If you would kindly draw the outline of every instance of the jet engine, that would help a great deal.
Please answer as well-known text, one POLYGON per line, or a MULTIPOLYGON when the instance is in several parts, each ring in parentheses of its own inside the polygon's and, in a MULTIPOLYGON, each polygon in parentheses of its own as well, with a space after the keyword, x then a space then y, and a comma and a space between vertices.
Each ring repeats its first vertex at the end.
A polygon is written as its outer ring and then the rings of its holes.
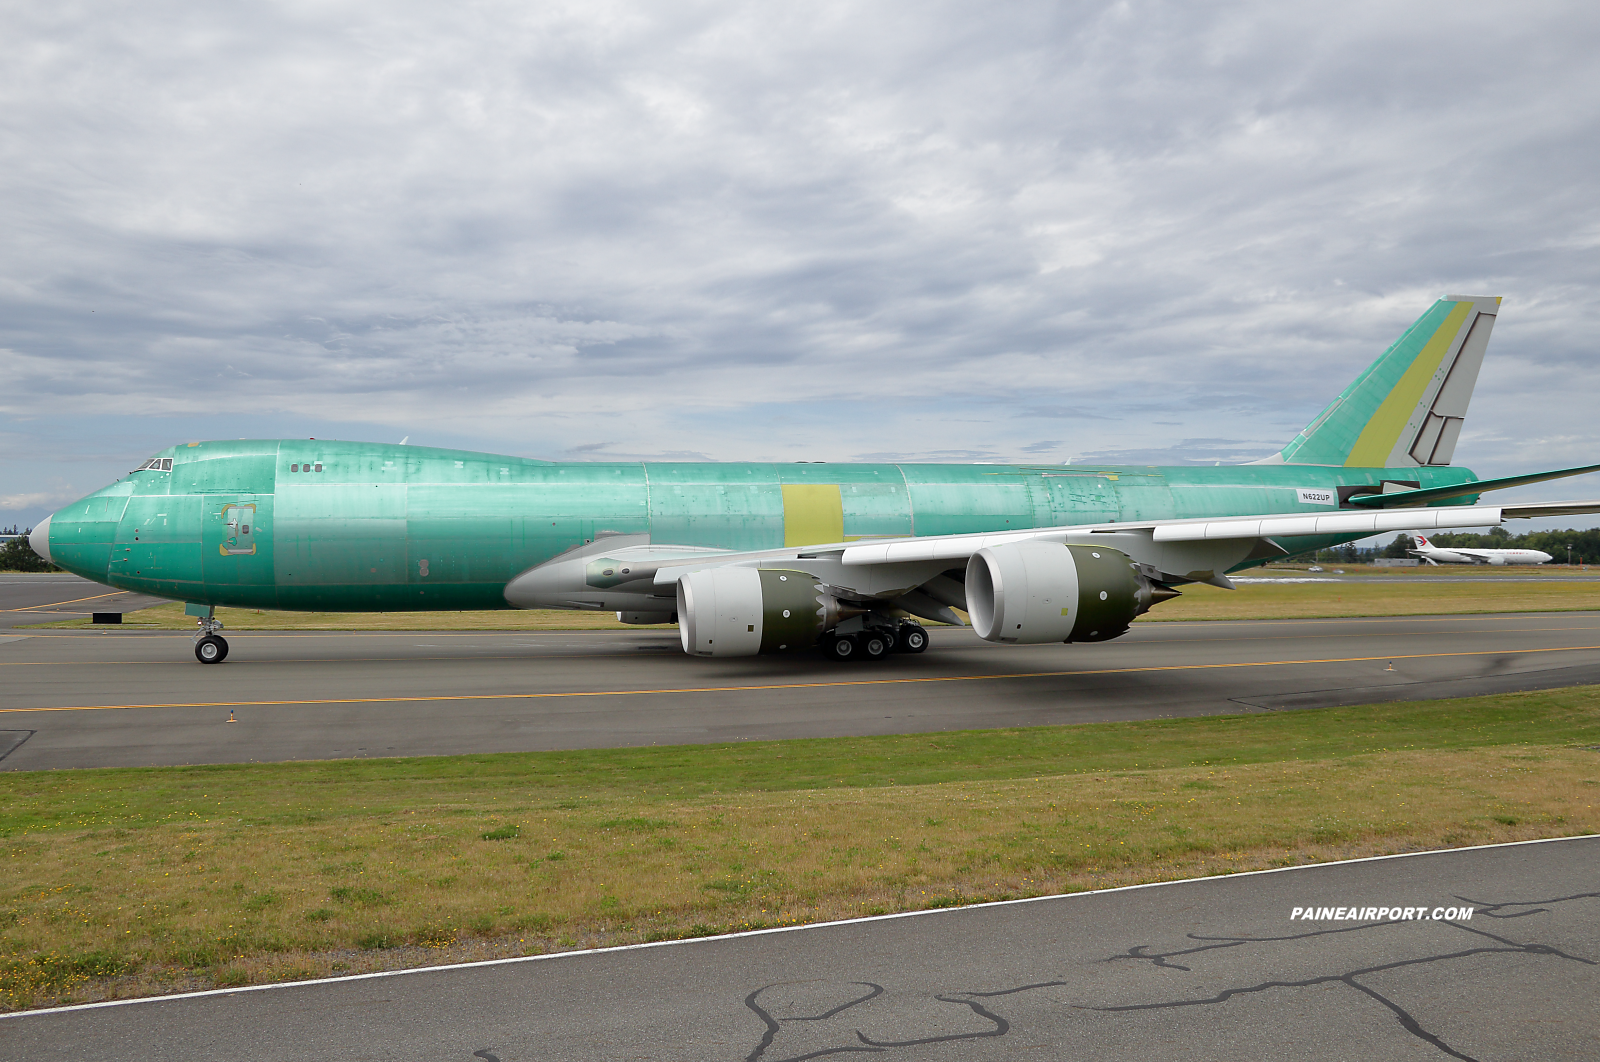
POLYGON ((1154 583, 1141 574, 1127 554, 1107 547, 1026 541, 981 549, 969 559, 965 579, 967 607, 975 632, 988 641, 1025 644, 1109 640, 1125 633, 1135 617, 1178 592, 1154 583))
MULTIPOLYGON (((684 652, 699 656, 748 656, 809 648, 817 644, 823 633, 844 617, 839 604, 812 575, 800 571, 738 567, 723 567, 694 572, 677 580, 677 611, 684 652)), ((845 610, 843 614, 859 614, 859 610, 845 610)))

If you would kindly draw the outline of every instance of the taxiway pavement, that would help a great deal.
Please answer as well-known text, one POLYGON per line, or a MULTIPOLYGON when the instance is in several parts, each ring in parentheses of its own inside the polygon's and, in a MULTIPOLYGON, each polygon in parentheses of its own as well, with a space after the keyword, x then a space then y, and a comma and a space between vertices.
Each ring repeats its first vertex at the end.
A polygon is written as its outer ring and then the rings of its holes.
POLYGON ((81 618, 97 612, 125 613, 164 603, 164 599, 118 590, 65 573, 28 573, 0 572, 0 631, 24 624, 34 624, 81 618))
POLYGON ((0 1018, 0 1046, 8 1057, 32 1060, 179 1060, 426 1059, 495 1062, 590 1062, 626 1059, 769 1062, 868 1056, 888 1062, 978 1062, 989 1059, 1191 1059, 1400 1060, 1595 1059, 1600 1051, 1600 838, 1582 838, 1319 866, 699 941, 0 1018), (1291 919, 1296 907, 1458 908, 1454 919, 1309 921, 1291 919))
POLYGON ((1119 641, 1087 645, 998 646, 959 628, 934 629, 927 654, 840 665, 809 654, 707 661, 682 654, 676 632, 230 632, 231 655, 221 666, 196 663, 188 634, 108 628, 0 634, 0 769, 16 770, 467 753, 894 733, 1158 718, 1460 696, 1600 682, 1600 612, 1402 618, 1141 624, 1119 641))

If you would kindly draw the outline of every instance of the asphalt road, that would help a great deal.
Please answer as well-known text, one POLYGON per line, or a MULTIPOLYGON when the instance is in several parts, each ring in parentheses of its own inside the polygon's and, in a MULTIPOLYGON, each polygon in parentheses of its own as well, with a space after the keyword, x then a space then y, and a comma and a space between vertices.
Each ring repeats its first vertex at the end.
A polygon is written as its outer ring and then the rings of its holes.
POLYGON ((1127 720, 1457 696, 1600 682, 1600 613, 1574 613, 1140 625, 1121 640, 1091 645, 996 646, 960 629, 936 629, 928 653, 872 663, 834 664, 811 655, 715 660, 686 657, 674 632, 245 632, 230 634, 230 659, 214 667, 196 663, 188 634, 103 628, 0 636, 0 768, 13 770, 305 759, 691 743, 1127 720))
POLYGON ((502 1062, 649 1060, 776 1062, 867 1056, 887 1062, 979 1062, 995 1059, 1548 1060, 1600 1058, 1600 838, 1586 838, 1321 866, 701 941, 2 1018, 0 1047, 9 1058, 33 1060, 196 1060, 415 1059, 502 1062), (1399 921, 1292 921, 1294 907, 1472 907, 1471 918, 1399 921))
POLYGON ((0 573, 0 630, 12 628, 20 624, 34 624, 62 620, 83 618, 96 612, 130 612, 163 603, 164 599, 117 590, 65 573, 8 573, 0 573))

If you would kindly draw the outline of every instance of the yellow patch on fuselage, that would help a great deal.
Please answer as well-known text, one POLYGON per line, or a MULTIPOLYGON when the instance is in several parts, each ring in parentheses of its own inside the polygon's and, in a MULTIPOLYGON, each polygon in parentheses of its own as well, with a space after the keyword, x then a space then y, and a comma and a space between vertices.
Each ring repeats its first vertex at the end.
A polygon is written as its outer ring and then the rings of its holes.
POLYGON ((788 484, 782 486, 785 547, 792 547, 844 541, 841 488, 836 484, 788 484))

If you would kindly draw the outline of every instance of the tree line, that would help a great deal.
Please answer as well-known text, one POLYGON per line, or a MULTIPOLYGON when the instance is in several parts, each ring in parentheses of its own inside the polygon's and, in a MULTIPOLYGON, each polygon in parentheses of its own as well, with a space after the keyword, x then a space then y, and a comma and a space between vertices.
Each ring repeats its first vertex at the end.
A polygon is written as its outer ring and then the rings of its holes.
MULTIPOLYGON (((1505 549, 1517 548, 1540 550, 1551 555, 1555 563, 1566 563, 1570 544, 1572 564, 1600 562, 1600 528, 1580 530, 1531 531, 1513 535, 1503 527, 1496 527, 1485 533, 1441 533, 1428 536, 1431 543, 1441 548, 1459 547, 1505 549)), ((1377 547, 1359 548, 1351 544, 1315 551, 1314 560, 1353 564, 1370 563, 1377 558, 1404 558, 1416 544, 1410 535, 1400 534, 1389 544, 1377 547)))
POLYGON ((1445 534, 1430 537, 1430 541, 1442 547, 1454 546, 1492 548, 1521 548, 1542 550, 1560 562, 1566 562, 1567 549, 1570 544, 1573 564, 1585 562, 1593 563, 1600 559, 1600 528, 1580 530, 1533 531, 1512 536, 1504 527, 1494 527, 1486 534, 1463 533, 1445 534))
POLYGON ((0 532, 0 534, 12 535, 16 536, 0 546, 0 571, 33 572, 61 571, 62 569, 44 560, 32 548, 27 537, 32 528, 20 531, 14 526, 0 532))

